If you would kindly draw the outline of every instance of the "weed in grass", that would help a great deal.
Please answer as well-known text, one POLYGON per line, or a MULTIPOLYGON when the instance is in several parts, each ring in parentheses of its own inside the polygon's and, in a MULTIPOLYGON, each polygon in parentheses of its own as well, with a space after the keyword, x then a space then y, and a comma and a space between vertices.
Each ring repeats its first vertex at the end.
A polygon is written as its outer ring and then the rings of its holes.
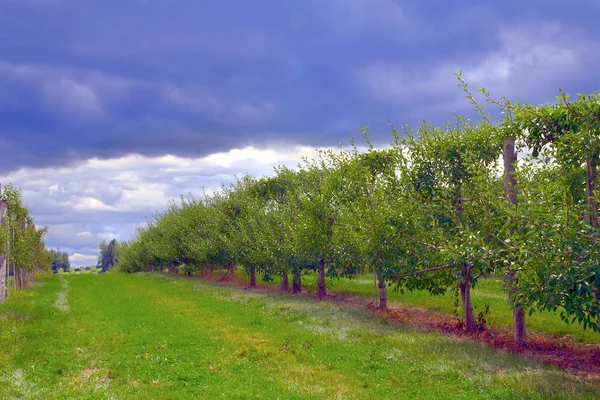
POLYGON ((55 308, 62 312, 69 313, 70 309, 67 303, 67 298, 69 287, 68 281, 64 277, 64 275, 59 275, 62 283, 62 290, 58 293, 57 298, 54 304, 55 308))
POLYGON ((17 369, 8 374, 3 374, 0 378, 0 385, 7 387, 8 391, 7 393, 13 398, 23 398, 30 399, 39 398, 42 394, 36 384, 28 380, 25 372, 21 369, 17 369))

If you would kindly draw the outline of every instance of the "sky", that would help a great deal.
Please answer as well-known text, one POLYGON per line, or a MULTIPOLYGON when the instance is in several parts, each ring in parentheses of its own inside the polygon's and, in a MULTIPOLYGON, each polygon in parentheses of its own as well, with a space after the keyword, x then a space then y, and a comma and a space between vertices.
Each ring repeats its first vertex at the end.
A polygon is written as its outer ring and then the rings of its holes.
POLYGON ((391 141, 388 119, 397 124, 416 124, 422 120, 441 125, 457 114, 472 115, 472 108, 453 75, 460 71, 474 90, 484 85, 494 97, 536 103, 552 102, 560 87, 567 93, 588 93, 600 89, 600 32, 597 28, 600 6, 598 0, 445 1, 339 0, 0 0, 0 183, 11 182, 22 189, 24 200, 37 224, 50 227, 44 242, 51 248, 69 252, 73 266, 95 265, 100 240, 127 240, 137 226, 182 194, 198 195, 232 182, 236 174, 268 175, 276 164, 295 165, 302 156, 313 156, 315 148, 337 146, 361 135, 360 127, 367 125, 377 145, 391 141))

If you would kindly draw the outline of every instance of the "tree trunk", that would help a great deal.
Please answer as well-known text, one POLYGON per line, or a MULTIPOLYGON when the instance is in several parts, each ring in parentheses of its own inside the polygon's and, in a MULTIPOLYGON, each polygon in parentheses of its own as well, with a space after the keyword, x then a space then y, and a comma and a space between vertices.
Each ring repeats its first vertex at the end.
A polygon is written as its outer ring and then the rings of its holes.
POLYGON ((15 264, 15 268, 16 272, 15 277, 17 284, 17 288, 19 289, 23 289, 23 281, 22 270, 21 268, 17 268, 15 264))
POLYGON ((511 139, 505 139, 503 146, 504 179, 505 194, 509 203, 516 206, 518 203, 516 185, 516 168, 515 166, 517 159, 515 148, 515 140, 511 139))
MULTIPOLYGON (((516 174, 516 166, 517 157, 515 149, 515 141, 512 139, 505 139, 503 147, 504 174, 505 194, 508 201, 514 208, 518 206, 516 174)), ((515 277, 516 271, 510 270, 506 272, 509 291, 509 304, 511 304, 513 311, 513 319, 514 341, 517 346, 526 346, 525 314, 524 309, 518 302, 514 301, 516 293, 516 282, 515 277)))
POLYGON ((590 159, 586 160, 586 190, 588 203, 590 210, 590 224, 593 226, 598 226, 599 223, 598 218, 598 207, 595 195, 596 184, 597 180, 597 168, 595 164, 596 161, 594 157, 590 159))
POLYGON ((466 267, 466 266, 462 268, 461 274, 462 276, 459 285, 465 320, 465 328, 467 332, 472 333, 477 331, 477 322, 475 317, 472 304, 470 291, 471 287, 471 276, 470 278, 471 271, 471 267, 466 267))
POLYGON ((379 297, 380 295, 379 302, 379 309, 383 310, 387 310, 387 287, 384 276, 380 274, 378 274, 378 279, 379 297))
POLYGON ((525 318, 525 309, 515 300, 517 279, 515 277, 516 271, 508 271, 506 274, 509 291, 508 300, 513 309, 514 341, 517 346, 525 346, 527 343, 526 339, 525 318))
POLYGON ((325 279, 325 261, 322 255, 319 255, 318 262, 318 298, 323 299, 321 298, 325 298, 327 294, 326 290, 325 279))
POLYGON ((516 346, 526 346, 527 344, 526 332, 525 323, 525 311, 523 307, 521 307, 519 303, 515 303, 513 307, 514 338, 516 346))
POLYGON ((235 264, 233 262, 229 262, 228 267, 228 274, 230 274, 232 276, 236 275, 235 274, 235 264))
POLYGON ((293 278, 292 293, 294 294, 299 293, 302 291, 301 282, 301 271, 299 267, 294 265, 293 270, 293 278))
POLYGON ((206 265, 204 264, 201 265, 201 270, 200 274, 202 278, 205 278, 206 276, 206 265))
POLYGON ((289 290, 288 271, 284 271, 282 274, 281 285, 280 287, 281 291, 287 292, 289 290))
POLYGON ((256 288, 256 269, 255 267, 251 267, 250 271, 250 275, 249 279, 250 279, 249 287, 252 288, 256 288))

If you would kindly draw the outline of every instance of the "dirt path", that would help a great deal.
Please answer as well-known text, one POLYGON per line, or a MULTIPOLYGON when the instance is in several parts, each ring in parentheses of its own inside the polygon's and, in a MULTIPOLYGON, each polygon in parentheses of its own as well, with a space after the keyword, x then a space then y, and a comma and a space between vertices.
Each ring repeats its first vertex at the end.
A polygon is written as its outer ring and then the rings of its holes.
MULTIPOLYGON (((376 300, 361 296, 347 294, 343 292, 331 291, 324 301, 328 301, 341 306, 351 306, 368 309, 397 323, 407 325, 420 330, 435 331, 477 342, 481 342, 498 351, 513 353, 541 362, 546 363, 567 371, 582 380, 600 381, 600 344, 583 344, 566 337, 558 337, 528 330, 528 343, 526 347, 519 347, 514 344, 511 330, 502 327, 488 326, 476 333, 467 333, 463 328, 461 321, 453 315, 445 313, 417 307, 405 303, 395 302, 388 302, 389 310, 383 311, 378 309, 376 300)), ((239 280, 235 277, 227 275, 223 277, 201 278, 210 281, 229 286, 248 288, 248 282, 239 280)), ((257 284, 257 288, 252 290, 261 290, 273 292, 281 292, 278 286, 271 285, 257 284)), ((309 288, 298 295, 312 298, 318 301, 316 290, 309 288)))

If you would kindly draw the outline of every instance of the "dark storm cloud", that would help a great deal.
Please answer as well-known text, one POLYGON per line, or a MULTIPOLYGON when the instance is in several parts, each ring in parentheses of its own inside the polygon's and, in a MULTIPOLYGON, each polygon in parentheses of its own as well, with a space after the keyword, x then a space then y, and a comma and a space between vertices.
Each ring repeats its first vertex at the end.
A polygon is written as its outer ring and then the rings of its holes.
POLYGON ((267 146, 273 143, 332 145, 359 133, 359 126, 370 125, 376 133, 387 132, 386 118, 398 123, 413 123, 422 119, 444 122, 456 112, 469 112, 469 105, 456 87, 453 73, 462 70, 475 85, 485 85, 495 93, 535 102, 552 101, 558 87, 573 92, 589 92, 599 88, 597 75, 600 34, 596 28, 600 5, 592 1, 447 2, 437 1, 402 2, 391 0, 248 1, 136 0, 0 0, 0 151, 4 154, 0 169, 5 172, 24 166, 68 165, 94 157, 107 159, 133 153, 155 156, 168 153, 188 157, 204 155, 246 145, 267 146))

